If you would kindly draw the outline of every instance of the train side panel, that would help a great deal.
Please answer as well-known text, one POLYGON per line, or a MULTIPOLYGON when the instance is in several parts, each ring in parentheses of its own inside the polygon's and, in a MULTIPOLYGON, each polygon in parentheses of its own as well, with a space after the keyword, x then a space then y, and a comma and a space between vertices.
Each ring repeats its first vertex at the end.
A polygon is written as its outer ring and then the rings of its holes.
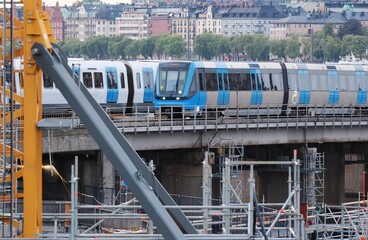
POLYGON ((216 108, 219 94, 218 91, 217 79, 216 70, 216 66, 214 62, 205 62, 203 63, 203 67, 205 70, 206 90, 206 104, 207 108, 216 108))
POLYGON ((280 113, 283 104, 284 98, 284 88, 282 72, 281 65, 278 63, 271 63, 259 63, 262 75, 262 81, 263 95, 262 108, 269 108, 275 110, 265 111, 269 114, 276 113, 280 113))
POLYGON ((127 104, 127 99, 128 91, 126 77, 126 71, 125 67, 121 62, 115 61, 86 61, 80 64, 80 71, 81 81, 86 87, 93 97, 97 102, 103 105, 120 104, 127 104))

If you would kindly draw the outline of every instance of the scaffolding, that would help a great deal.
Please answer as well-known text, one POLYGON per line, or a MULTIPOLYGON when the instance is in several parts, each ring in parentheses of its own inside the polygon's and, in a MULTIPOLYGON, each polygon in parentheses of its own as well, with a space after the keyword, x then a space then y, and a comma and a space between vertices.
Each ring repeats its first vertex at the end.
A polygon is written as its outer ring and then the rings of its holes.
POLYGON ((321 206, 324 204, 324 174, 325 170, 324 163, 324 153, 318 153, 316 148, 306 148, 304 155, 303 167, 302 171, 304 174, 304 201, 308 207, 321 206))

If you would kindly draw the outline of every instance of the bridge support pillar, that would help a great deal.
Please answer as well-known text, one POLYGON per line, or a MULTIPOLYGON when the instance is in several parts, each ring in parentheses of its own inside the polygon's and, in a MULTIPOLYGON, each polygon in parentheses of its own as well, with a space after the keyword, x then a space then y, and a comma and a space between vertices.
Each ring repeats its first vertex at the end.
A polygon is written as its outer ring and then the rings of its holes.
POLYGON ((345 158, 344 143, 334 143, 332 144, 322 144, 320 152, 325 152, 325 166, 326 170, 325 179, 325 202, 328 204, 339 205, 345 202, 345 158))
POLYGON ((103 204, 114 204, 115 188, 115 171, 110 161, 102 151, 99 151, 99 155, 101 159, 102 173, 102 188, 110 190, 104 192, 109 194, 104 194, 103 204))

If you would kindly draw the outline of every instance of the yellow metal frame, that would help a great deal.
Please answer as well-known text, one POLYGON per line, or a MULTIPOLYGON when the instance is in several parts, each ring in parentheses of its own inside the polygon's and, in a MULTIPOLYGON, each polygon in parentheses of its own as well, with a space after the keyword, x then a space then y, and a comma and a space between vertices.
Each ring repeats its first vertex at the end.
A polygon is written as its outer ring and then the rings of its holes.
MULTIPOLYGON (((52 31, 48 15, 42 11, 42 0, 21 0, 19 4, 23 4, 24 13, 23 15, 24 19, 23 23, 15 19, 13 22, 13 39, 10 39, 10 28, 5 29, 6 33, 6 39, 2 39, 4 28, 0 30, 0 37, 2 41, 20 41, 23 47, 14 52, 14 57, 22 57, 24 61, 24 71, 23 75, 24 83, 24 96, 19 96, 13 93, 13 100, 22 107, 13 112, 13 119, 10 119, 10 113, 7 113, 6 122, 9 123, 16 120, 21 120, 24 124, 23 132, 24 136, 23 141, 23 153, 19 150, 13 150, 14 161, 20 161, 23 168, 13 169, 13 186, 16 186, 17 181, 23 178, 23 193, 17 193, 15 188, 13 188, 14 197, 23 197, 24 201, 24 212, 23 233, 17 237, 34 238, 42 232, 42 131, 36 127, 38 122, 42 117, 42 105, 41 78, 42 74, 35 62, 32 56, 31 49, 34 43, 38 42, 42 44, 51 51, 51 43, 56 43, 52 31)), ((7 146, 7 156, 9 156, 11 149, 7 146)), ((6 89, 6 95, 10 96, 10 91, 6 89)), ((0 181, 11 181, 8 177, 0 181)), ((14 221, 14 227, 18 227, 18 223, 14 221)), ((10 17, 8 13, 5 17, 9 20, 10 17)), ((3 216, 0 221, 6 221, 3 216)), ((3 12, 0 10, 0 15, 3 16, 3 12)), ((0 125, 4 121, 0 119, 0 125)), ((2 87, 0 87, 0 91, 2 94, 2 87)), ((3 147, 1 143, 0 147, 3 147)))

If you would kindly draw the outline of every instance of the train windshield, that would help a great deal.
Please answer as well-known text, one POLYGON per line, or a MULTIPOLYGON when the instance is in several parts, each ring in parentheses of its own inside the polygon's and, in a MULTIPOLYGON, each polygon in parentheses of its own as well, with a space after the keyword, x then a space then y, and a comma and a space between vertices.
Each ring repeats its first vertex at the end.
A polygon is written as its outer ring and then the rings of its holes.
POLYGON ((186 82, 189 66, 190 63, 162 63, 159 67, 159 74, 158 78, 159 82, 159 88, 158 90, 161 96, 167 94, 171 96, 180 95, 183 93, 184 87, 186 82))

